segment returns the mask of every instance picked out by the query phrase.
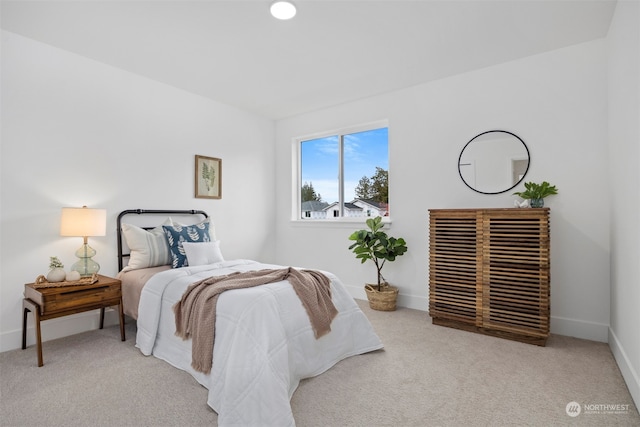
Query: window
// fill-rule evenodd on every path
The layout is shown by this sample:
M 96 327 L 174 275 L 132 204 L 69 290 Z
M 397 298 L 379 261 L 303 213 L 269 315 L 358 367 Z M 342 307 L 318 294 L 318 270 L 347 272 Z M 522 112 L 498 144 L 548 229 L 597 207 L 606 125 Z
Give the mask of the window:
M 351 218 L 389 215 L 388 156 L 388 128 L 386 124 L 376 123 L 375 125 L 358 127 L 296 140 L 299 165 L 299 172 L 296 191 L 297 207 L 296 218 L 306 220 Z M 313 210 L 308 214 L 310 205 Z

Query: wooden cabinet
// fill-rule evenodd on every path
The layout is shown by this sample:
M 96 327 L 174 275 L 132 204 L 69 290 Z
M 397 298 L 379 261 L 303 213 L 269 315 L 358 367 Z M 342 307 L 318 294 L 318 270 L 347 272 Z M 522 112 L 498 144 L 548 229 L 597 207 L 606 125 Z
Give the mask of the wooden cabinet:
M 549 335 L 550 293 L 550 253 L 549 208 L 506 209 L 430 209 L 430 246 L 429 275 L 430 295 L 429 312 L 434 324 L 458 328 L 544 346 Z

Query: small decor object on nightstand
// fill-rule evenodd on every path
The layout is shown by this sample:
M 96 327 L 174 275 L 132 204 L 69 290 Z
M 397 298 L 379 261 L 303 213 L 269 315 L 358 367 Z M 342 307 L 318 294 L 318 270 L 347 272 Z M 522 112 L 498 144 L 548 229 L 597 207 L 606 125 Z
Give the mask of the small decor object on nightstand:
M 58 258 L 54 256 L 50 258 L 50 264 L 49 266 L 50 270 L 46 277 L 47 281 L 55 283 L 64 281 L 66 277 L 66 273 L 64 270 L 64 266 Z
M 53 282 L 49 281 L 48 278 L 43 275 L 40 275 L 37 277 L 32 285 L 35 289 L 48 288 L 56 288 L 76 286 L 90 285 L 96 283 L 99 279 L 99 275 L 96 273 L 94 273 L 90 276 L 85 277 L 81 277 L 78 275 L 74 275 L 66 274 L 68 276 L 61 281 Z M 77 279 L 73 279 L 74 277 L 78 277 Z M 70 272 L 73 273 L 78 273 L 76 272 Z
M 544 207 L 544 198 L 552 195 L 559 194 L 555 185 L 551 185 L 545 181 L 541 184 L 530 182 L 524 183 L 526 190 L 522 192 L 518 192 L 512 193 L 526 200 L 530 200 L 530 206 L 533 208 L 540 208 Z
M 81 279 L 81 276 L 79 272 L 74 270 L 73 270 L 71 271 L 70 271 L 66 274 L 65 281 L 70 282 L 72 282 L 77 281 Z

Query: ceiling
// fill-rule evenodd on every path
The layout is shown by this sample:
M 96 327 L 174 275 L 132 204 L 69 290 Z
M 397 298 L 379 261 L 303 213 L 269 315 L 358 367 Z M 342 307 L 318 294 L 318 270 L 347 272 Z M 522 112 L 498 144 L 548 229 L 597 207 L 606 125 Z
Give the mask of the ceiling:
M 270 0 L 259 0 L 67 1 L 8 1 L 2 0 L 1 22 L 4 29 L 167 84 L 175 87 L 273 119 L 279 119 L 399 89 L 583 42 L 605 37 L 615 8 L 614 0 L 410 0 L 297 0 L 298 15 L 290 21 L 279 21 L 269 15 Z

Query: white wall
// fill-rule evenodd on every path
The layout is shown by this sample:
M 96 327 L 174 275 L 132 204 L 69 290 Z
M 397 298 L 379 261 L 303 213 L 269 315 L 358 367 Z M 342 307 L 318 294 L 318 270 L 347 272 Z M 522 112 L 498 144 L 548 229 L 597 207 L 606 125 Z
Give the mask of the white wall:
M 2 31 L 2 93 L 1 200 L 0 350 L 19 348 L 21 341 L 21 303 L 24 284 L 47 272 L 50 256 L 57 255 L 67 267 L 75 261 L 74 252 L 83 243 L 80 238 L 59 237 L 60 210 L 64 205 L 107 208 L 107 236 L 90 238 L 103 274 L 117 274 L 115 219 L 120 210 L 135 208 L 152 209 L 203 209 L 211 214 L 224 255 L 228 258 L 250 258 L 272 261 L 273 228 L 265 225 L 274 223 L 274 125 L 271 121 L 14 34 Z M 222 158 L 222 200 L 194 199 L 194 158 L 196 154 Z M 97 327 L 97 313 L 93 312 L 43 322 L 43 340 Z
M 207 210 L 213 216 L 226 258 L 246 257 L 287 264 L 323 268 L 339 274 L 355 296 L 363 298 L 362 284 L 375 278 L 372 265 L 360 265 L 347 248 L 352 226 L 291 223 L 291 141 L 292 137 L 388 118 L 391 144 L 390 168 L 393 215 L 392 234 L 406 238 L 411 252 L 387 267 L 387 276 L 401 288 L 400 304 L 424 310 L 428 308 L 428 208 L 512 207 L 511 194 L 487 196 L 472 192 L 460 181 L 456 164 L 460 149 L 476 134 L 495 128 L 514 132 L 527 143 L 533 160 L 526 180 L 547 180 L 558 186 L 560 194 L 545 200 L 552 210 L 552 332 L 603 341 L 608 339 L 635 400 L 639 401 L 640 341 L 637 337 L 640 265 L 638 207 L 640 130 L 638 126 L 640 86 L 638 57 L 640 13 L 637 2 L 619 1 L 608 39 L 583 44 L 281 121 L 274 130 L 273 122 L 8 32 L 2 32 L 2 132 L 0 186 L 0 351 L 20 347 L 22 286 L 47 270 L 49 256 L 56 255 L 69 265 L 80 240 L 58 236 L 60 207 L 87 205 L 108 210 L 108 236 L 91 239 L 104 274 L 116 274 L 114 218 L 122 208 L 194 208 Z M 223 158 L 223 200 L 193 199 L 193 156 L 199 154 Z M 44 322 L 44 340 L 97 327 L 96 312 Z
M 551 296 L 552 332 L 606 342 L 609 322 L 609 218 L 607 144 L 606 54 L 604 40 L 598 40 L 452 77 L 391 93 L 280 121 L 276 125 L 276 184 L 278 189 L 276 222 L 278 262 L 318 267 L 335 272 L 350 288 L 353 294 L 364 298 L 363 284 L 375 277 L 373 264 L 361 265 L 349 251 L 347 237 L 355 226 L 295 224 L 290 221 L 292 138 L 336 128 L 385 119 L 389 121 L 390 158 L 391 234 L 408 240 L 409 253 L 386 267 L 386 277 L 400 288 L 400 305 L 428 310 L 428 208 L 512 207 L 515 197 L 508 193 L 500 195 L 481 195 L 467 188 L 458 175 L 457 161 L 460 151 L 469 140 L 481 132 L 498 129 L 510 131 L 521 137 L 530 149 L 531 165 L 525 180 L 539 182 L 545 179 L 558 187 L 559 195 L 545 199 L 545 205 L 551 208 Z
M 611 182 L 610 190 L 611 198 L 611 320 L 609 339 L 611 348 L 636 404 L 640 403 L 640 333 L 638 329 L 640 322 L 640 227 L 639 222 L 640 198 L 640 100 L 640 4 L 636 1 L 619 1 L 614 16 L 607 39 L 608 56 L 609 131 Z

